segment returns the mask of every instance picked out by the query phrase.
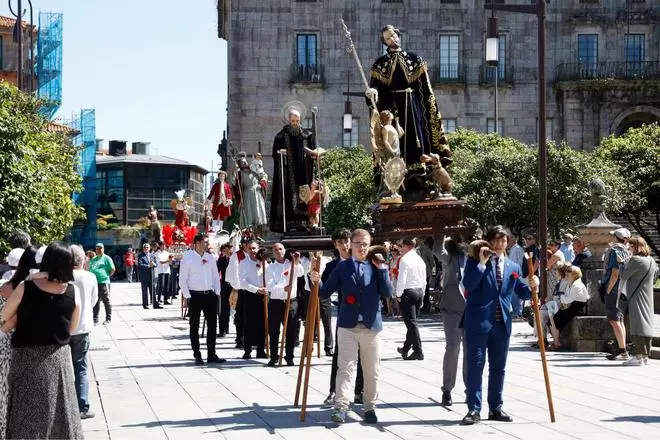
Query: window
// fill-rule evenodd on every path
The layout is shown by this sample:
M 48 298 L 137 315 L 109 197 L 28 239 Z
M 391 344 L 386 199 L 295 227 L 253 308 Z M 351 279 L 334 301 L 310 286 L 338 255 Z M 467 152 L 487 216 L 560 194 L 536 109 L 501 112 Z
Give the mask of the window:
M 487 133 L 492 133 L 495 131 L 494 120 L 493 118 L 487 118 Z M 499 135 L 503 135 L 503 119 L 499 118 L 498 117 L 497 132 Z
M 443 122 L 445 133 L 452 133 L 456 131 L 456 119 L 454 118 L 452 119 L 443 119 Z
M 590 77 L 593 76 L 598 60 L 598 34 L 580 34 L 577 36 L 578 50 L 578 62 L 580 65 L 580 69 L 584 76 Z
M 3 37 L 4 36 L 0 35 L 0 70 L 1 72 L 4 68 L 3 57 Z
M 359 122 L 358 118 L 354 117 L 352 119 L 352 127 L 351 131 L 347 132 L 348 131 L 343 131 L 343 144 L 342 142 L 343 147 L 350 147 L 358 144 L 358 134 Z
M 638 75 L 643 73 L 643 70 L 645 58 L 645 34 L 625 34 L 625 39 L 624 52 L 626 64 L 626 72 L 630 75 Z
M 312 128 L 312 118 L 306 118 L 302 121 L 301 126 L 302 128 L 311 130 Z
M 296 79 L 304 81 L 318 81 L 320 78 L 320 71 L 317 58 L 318 49 L 317 44 L 317 34 L 297 34 L 296 39 Z
M 440 79 L 458 79 L 460 74 L 459 45 L 459 35 L 440 35 L 440 60 L 439 71 Z

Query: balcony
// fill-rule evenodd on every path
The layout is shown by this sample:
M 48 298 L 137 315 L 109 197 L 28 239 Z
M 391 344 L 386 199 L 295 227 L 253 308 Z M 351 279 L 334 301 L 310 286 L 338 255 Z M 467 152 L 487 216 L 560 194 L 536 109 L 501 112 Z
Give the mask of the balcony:
M 440 65 L 437 69 L 435 74 L 433 78 L 433 82 L 437 85 L 448 84 L 466 84 L 466 70 L 465 65 L 458 63 L 454 64 Z
M 644 79 L 660 79 L 660 62 L 656 61 L 638 61 L 633 62 L 609 62 L 587 63 L 564 63 L 557 66 L 555 78 L 558 81 L 594 80 L 599 79 L 633 80 Z
M 324 84 L 323 66 L 316 64 L 311 65 L 293 64 L 291 67 L 291 78 L 290 82 L 296 84 Z
M 481 65 L 480 72 L 480 84 L 485 85 L 494 84 L 495 76 L 495 69 L 484 64 Z M 499 84 L 507 84 L 509 85 L 513 83 L 513 69 L 511 66 L 505 65 L 503 71 L 498 68 L 499 75 L 497 79 Z

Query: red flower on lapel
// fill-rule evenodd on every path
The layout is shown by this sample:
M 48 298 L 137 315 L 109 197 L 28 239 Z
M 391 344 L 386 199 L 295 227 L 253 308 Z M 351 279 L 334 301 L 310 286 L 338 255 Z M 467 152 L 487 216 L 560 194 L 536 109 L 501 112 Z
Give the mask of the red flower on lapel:
M 512 278 L 515 280 L 519 279 L 520 277 L 520 275 L 516 272 L 512 272 L 511 277 Z
M 202 259 L 202 263 L 205 264 L 209 263 L 208 262 L 208 260 L 206 259 Z
M 261 268 L 261 264 L 256 264 L 256 268 L 258 269 Z
M 353 295 L 348 295 L 346 298 L 345 302 L 350 305 L 354 305 L 357 301 L 356 297 Z
M 285 271 L 283 274 L 283 276 L 288 276 L 289 275 L 289 271 Z

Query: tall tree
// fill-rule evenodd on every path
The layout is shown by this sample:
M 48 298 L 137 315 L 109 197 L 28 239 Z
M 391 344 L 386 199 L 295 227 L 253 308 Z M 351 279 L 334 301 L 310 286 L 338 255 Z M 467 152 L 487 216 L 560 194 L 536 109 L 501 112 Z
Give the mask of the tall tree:
M 81 180 L 75 169 L 76 161 L 76 148 L 71 145 L 63 134 L 50 132 L 46 129 L 48 122 L 39 112 L 39 102 L 31 95 L 20 92 L 13 86 L 0 81 L 0 250 L 6 251 L 8 247 L 7 238 L 11 231 L 18 228 L 25 230 L 32 236 L 34 241 L 44 243 L 64 238 L 69 231 L 75 219 L 81 215 L 80 209 L 75 206 L 71 197 L 74 192 L 81 189 Z
M 658 237 L 660 233 L 660 126 L 656 123 L 629 130 L 625 136 L 619 137 L 611 136 L 603 140 L 594 152 L 597 157 L 613 162 L 617 168 L 613 171 L 623 179 L 623 185 L 622 194 L 623 202 L 619 212 L 633 227 L 637 233 L 647 241 L 656 255 L 660 255 L 660 243 Z

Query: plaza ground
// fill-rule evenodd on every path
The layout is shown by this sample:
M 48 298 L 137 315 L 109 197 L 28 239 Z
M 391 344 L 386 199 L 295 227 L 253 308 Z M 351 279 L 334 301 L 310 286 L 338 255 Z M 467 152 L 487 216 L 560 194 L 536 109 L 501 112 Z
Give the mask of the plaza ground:
M 97 326 L 93 334 L 90 355 L 90 400 L 97 417 L 82 421 L 86 439 L 288 439 L 439 439 L 592 439 L 660 438 L 660 361 L 652 360 L 647 367 L 622 367 L 620 363 L 607 361 L 601 353 L 548 353 L 557 422 L 550 424 L 539 353 L 528 347 L 533 341 L 531 326 L 515 322 L 507 366 L 503 408 L 514 417 L 514 423 L 483 422 L 470 428 L 458 424 L 466 412 L 462 383 L 453 391 L 454 407 L 440 407 L 444 337 L 440 316 L 424 317 L 420 322 L 425 361 L 402 361 L 396 350 L 405 337 L 405 327 L 402 320 L 387 320 L 382 335 L 382 359 L 377 426 L 361 423 L 361 406 L 348 415 L 353 419 L 340 427 L 329 421 L 330 410 L 321 409 L 320 405 L 328 392 L 331 357 L 313 358 L 306 422 L 299 422 L 299 410 L 293 407 L 298 367 L 265 368 L 265 360 L 241 360 L 242 351 L 234 349 L 234 334 L 218 340 L 218 355 L 229 359 L 223 366 L 193 366 L 188 333 L 188 322 L 181 319 L 179 302 L 160 311 L 141 307 L 139 284 L 114 283 L 112 287 L 113 319 L 110 326 Z M 488 416 L 484 407 L 482 417 Z

